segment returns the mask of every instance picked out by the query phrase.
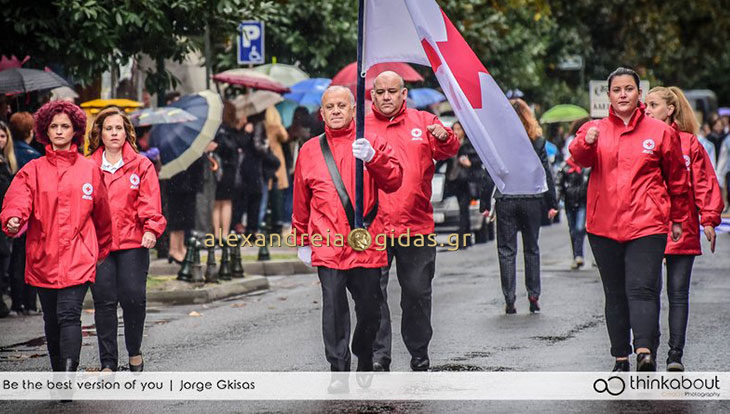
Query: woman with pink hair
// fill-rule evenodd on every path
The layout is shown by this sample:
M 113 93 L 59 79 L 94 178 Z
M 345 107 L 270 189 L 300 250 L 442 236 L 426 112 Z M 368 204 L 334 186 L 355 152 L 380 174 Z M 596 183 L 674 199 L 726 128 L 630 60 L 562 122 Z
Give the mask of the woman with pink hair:
M 5 197 L 0 219 L 3 231 L 13 238 L 27 230 L 27 248 L 25 278 L 27 283 L 37 288 L 43 311 L 46 341 L 53 371 L 74 371 L 78 368 L 81 344 L 81 313 L 82 303 L 90 284 L 95 283 L 96 265 L 108 255 L 111 243 L 111 218 L 106 189 L 100 170 L 94 161 L 84 158 L 79 152 L 85 130 L 86 114 L 77 106 L 64 100 L 46 103 L 35 113 L 35 134 L 38 141 L 46 145 L 46 155 L 29 162 L 15 176 Z

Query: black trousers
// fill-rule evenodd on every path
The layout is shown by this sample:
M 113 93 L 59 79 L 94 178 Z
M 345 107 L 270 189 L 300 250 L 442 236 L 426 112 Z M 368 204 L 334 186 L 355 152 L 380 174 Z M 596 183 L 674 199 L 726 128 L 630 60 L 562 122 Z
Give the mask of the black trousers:
M 686 330 L 688 321 L 689 305 L 689 291 L 692 268 L 695 256 L 691 255 L 666 255 L 667 283 L 667 294 L 669 302 L 669 327 L 670 331 L 669 342 L 669 347 L 676 350 L 683 351 L 685 343 Z
M 660 336 L 659 323 L 661 280 L 661 269 L 667 238 L 666 234 L 651 235 L 622 243 L 612 239 L 588 233 L 589 240 L 600 274 L 604 289 L 606 322 L 611 345 L 611 355 L 615 357 L 625 357 L 632 353 L 630 341 L 632 331 L 634 339 L 634 349 L 647 348 L 656 353 Z
M 260 191 L 252 188 L 245 188 L 241 191 L 241 195 L 234 195 L 233 204 L 233 214 L 232 225 L 240 222 L 244 213 L 247 215 L 246 230 L 246 234 L 253 234 L 257 232 L 258 228 L 258 219 L 262 194 Z
M 389 307 L 387 301 L 387 290 L 390 268 L 395 258 L 396 264 L 396 272 L 401 289 L 401 297 L 400 304 L 402 312 L 401 325 L 401 333 L 405 346 L 413 358 L 428 358 L 428 348 L 433 332 L 431 324 L 432 290 L 432 282 L 435 272 L 436 247 L 415 247 L 410 239 L 409 246 L 396 245 L 388 247 L 388 266 L 381 269 L 380 280 L 380 287 L 383 299 L 381 306 L 381 315 L 380 324 L 374 346 L 374 360 L 389 366 L 391 360 L 392 338 L 392 331 Z
M 88 283 L 59 289 L 37 288 L 43 312 L 44 326 L 47 345 L 53 371 L 63 371 L 63 361 L 69 359 L 79 362 L 82 339 L 81 320 L 82 303 L 88 289 Z
M 463 235 L 468 235 L 467 241 L 466 245 L 471 245 L 471 233 L 469 207 L 471 202 L 471 197 L 469 190 L 468 183 L 464 183 L 456 194 L 459 207 L 459 232 L 461 236 L 459 238 L 459 244 L 463 243 L 464 238 Z
M 538 298 L 541 292 L 540 269 L 540 255 L 538 242 L 542 213 L 542 203 L 540 198 L 506 198 L 496 200 L 497 234 L 497 246 L 501 280 L 503 294 L 507 303 L 514 303 L 516 299 L 516 271 L 517 231 L 522 232 L 525 270 L 525 282 L 529 297 Z
M 99 348 L 100 360 L 102 364 L 106 363 L 116 367 L 118 362 L 117 335 L 118 322 L 117 313 L 117 304 L 121 305 L 123 313 L 125 345 L 129 356 L 135 356 L 140 355 L 146 312 L 146 283 L 149 266 L 149 250 L 141 247 L 133 249 L 113 251 L 97 268 L 96 283 L 91 287 L 95 310 L 94 314 Z
M 352 351 L 358 358 L 358 369 L 371 370 L 372 366 L 373 343 L 380 321 L 380 305 L 382 301 L 379 286 L 380 269 L 358 268 L 346 270 L 340 270 L 323 267 L 318 267 L 318 274 L 322 290 L 323 300 L 322 327 L 326 358 L 330 365 L 332 371 L 350 371 L 351 356 L 350 349 L 350 316 L 348 300 L 346 292 L 348 289 L 355 303 L 356 324 L 352 340 Z
M 19 311 L 26 310 L 37 310 L 36 299 L 36 288 L 27 284 L 25 280 L 26 239 L 26 234 L 13 240 L 13 244 L 9 267 L 9 273 L 11 296 L 11 310 Z

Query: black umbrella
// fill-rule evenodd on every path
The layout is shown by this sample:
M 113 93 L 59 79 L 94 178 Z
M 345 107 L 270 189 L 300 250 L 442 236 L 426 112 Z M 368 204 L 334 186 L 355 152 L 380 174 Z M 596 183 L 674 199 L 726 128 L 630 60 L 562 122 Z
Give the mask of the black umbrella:
M 0 72 L 0 93 L 6 94 L 15 93 L 22 93 L 39 90 L 47 89 L 51 89 L 63 86 L 70 86 L 65 80 L 53 72 L 34 69 L 20 68 L 10 68 Z

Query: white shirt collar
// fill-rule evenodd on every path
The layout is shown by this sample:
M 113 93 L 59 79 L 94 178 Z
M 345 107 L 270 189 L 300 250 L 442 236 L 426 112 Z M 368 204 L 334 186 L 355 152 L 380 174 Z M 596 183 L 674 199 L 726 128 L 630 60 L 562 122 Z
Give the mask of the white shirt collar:
M 102 154 L 102 162 L 101 169 L 108 172 L 112 174 L 114 173 L 124 165 L 123 159 L 121 157 L 115 164 L 111 164 L 107 159 L 106 157 L 106 153 L 105 150 Z

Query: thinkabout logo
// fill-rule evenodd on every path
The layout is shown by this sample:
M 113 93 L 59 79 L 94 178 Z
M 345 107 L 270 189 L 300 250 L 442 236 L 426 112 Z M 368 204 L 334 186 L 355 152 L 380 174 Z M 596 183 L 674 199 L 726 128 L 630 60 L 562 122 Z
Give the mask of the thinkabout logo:
M 720 381 L 717 375 L 710 376 L 706 375 L 693 376 L 672 374 L 627 374 L 620 376 L 612 376 L 605 379 L 600 377 L 594 381 L 593 388 L 596 393 L 610 395 L 616 397 L 621 395 L 628 391 L 629 398 L 633 396 L 651 397 L 654 392 L 661 398 L 720 398 Z

